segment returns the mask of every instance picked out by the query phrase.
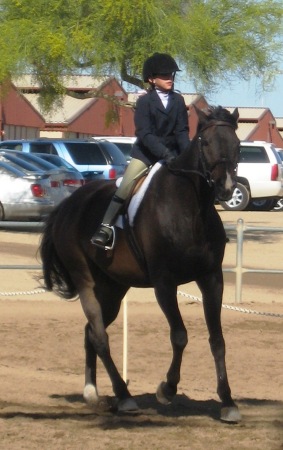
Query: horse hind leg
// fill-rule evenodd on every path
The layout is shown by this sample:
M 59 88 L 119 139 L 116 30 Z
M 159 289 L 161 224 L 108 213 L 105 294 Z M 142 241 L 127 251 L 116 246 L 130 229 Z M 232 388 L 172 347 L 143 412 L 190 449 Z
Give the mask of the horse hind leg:
M 109 341 L 106 329 L 117 317 L 123 297 L 128 289 L 123 287 L 109 279 L 106 283 L 102 282 L 96 282 L 95 288 L 96 296 L 91 291 L 91 297 L 89 292 L 82 290 L 80 293 L 81 302 L 88 321 L 85 330 L 85 350 L 86 354 L 85 365 L 85 376 L 84 399 L 88 404 L 97 406 L 104 407 L 104 403 L 98 393 L 96 374 L 97 356 L 99 356 L 105 367 L 111 380 L 114 393 L 117 398 L 110 402 L 107 400 L 106 409 L 117 409 L 120 411 L 135 411 L 139 408 L 129 392 L 126 384 L 120 375 L 114 363 L 110 353 Z
M 170 336 L 173 353 L 172 360 L 167 375 L 167 381 L 159 384 L 156 394 L 157 400 L 164 405 L 170 404 L 173 400 L 177 392 L 177 386 L 180 380 L 180 374 L 183 352 L 188 342 L 187 331 L 184 325 L 179 309 L 177 299 L 176 286 L 169 286 L 163 282 L 160 285 L 155 287 L 155 291 L 156 297 L 161 308 L 166 317 L 170 327 Z
M 89 338 L 90 326 L 88 322 L 85 328 L 85 384 L 84 389 L 83 396 L 86 402 L 91 405 L 97 405 L 99 401 L 99 398 L 97 386 L 96 372 L 97 368 L 97 355 Z
M 210 347 L 215 363 L 217 378 L 217 392 L 222 402 L 221 413 L 220 417 L 222 421 L 233 423 L 238 423 L 241 419 L 241 415 L 236 405 L 231 396 L 231 390 L 229 385 L 225 359 L 225 343 L 222 331 L 221 320 L 221 315 L 223 288 L 223 277 L 221 269 L 218 273 L 210 275 L 198 281 L 198 284 L 203 296 L 203 304 L 206 322 L 208 326 Z

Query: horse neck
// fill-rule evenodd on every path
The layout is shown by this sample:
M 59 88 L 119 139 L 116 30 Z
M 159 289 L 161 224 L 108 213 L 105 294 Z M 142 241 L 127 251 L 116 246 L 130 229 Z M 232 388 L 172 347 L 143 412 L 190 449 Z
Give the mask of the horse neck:
M 180 180 L 184 180 L 189 179 L 193 183 L 194 187 L 194 191 L 198 196 L 203 198 L 202 205 L 205 209 L 210 204 L 214 204 L 214 197 L 215 195 L 214 186 L 209 183 L 204 165 L 201 159 L 201 155 L 199 142 L 198 135 L 192 140 L 189 148 L 185 151 L 170 164 L 169 171 L 170 171 L 179 177 Z
M 196 137 L 194 137 L 188 149 L 181 154 L 174 162 L 176 169 L 189 169 L 198 170 L 200 167 L 200 155 L 199 150 L 198 141 Z

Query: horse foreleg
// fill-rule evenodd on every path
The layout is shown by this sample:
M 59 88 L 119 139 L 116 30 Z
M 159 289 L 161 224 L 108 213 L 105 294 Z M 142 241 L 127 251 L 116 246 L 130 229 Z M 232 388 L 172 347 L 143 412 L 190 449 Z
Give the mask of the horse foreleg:
M 177 392 L 177 386 L 180 380 L 180 374 L 183 352 L 188 342 L 187 332 L 180 313 L 177 300 L 177 290 L 175 286 L 171 288 L 162 281 L 161 286 L 155 287 L 155 294 L 159 304 L 168 321 L 170 328 L 170 336 L 173 353 L 171 364 L 167 373 L 167 381 L 161 383 L 158 387 L 156 395 L 159 402 L 163 404 L 170 404 Z
M 217 378 L 217 392 L 222 402 L 221 415 L 221 420 L 228 422 L 238 422 L 242 419 L 239 411 L 231 396 L 231 391 L 228 380 L 225 358 L 225 343 L 222 330 L 221 321 L 221 315 L 223 288 L 223 277 L 221 269 L 218 273 L 206 277 L 197 283 L 200 287 L 203 297 L 203 304 L 206 321 L 209 333 L 209 339 L 211 350 L 215 363 Z

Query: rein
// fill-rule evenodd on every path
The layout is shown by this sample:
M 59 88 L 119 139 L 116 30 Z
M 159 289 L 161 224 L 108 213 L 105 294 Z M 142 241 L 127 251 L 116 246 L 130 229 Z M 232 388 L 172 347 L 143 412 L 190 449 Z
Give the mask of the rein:
M 172 173 L 176 175 L 180 175 L 185 176 L 191 174 L 196 174 L 200 176 L 205 179 L 208 183 L 210 187 L 213 185 L 212 172 L 218 165 L 223 164 L 232 163 L 230 159 L 225 157 L 221 158 L 214 162 L 214 163 L 209 169 L 207 166 L 207 162 L 203 150 L 204 142 L 203 144 L 203 139 L 201 135 L 204 131 L 213 126 L 226 126 L 235 129 L 236 127 L 228 122 L 222 121 L 213 121 L 205 126 L 198 132 L 197 139 L 198 147 L 199 151 L 200 161 L 203 171 L 192 169 L 175 169 L 172 167 L 172 163 L 167 165 L 168 170 Z

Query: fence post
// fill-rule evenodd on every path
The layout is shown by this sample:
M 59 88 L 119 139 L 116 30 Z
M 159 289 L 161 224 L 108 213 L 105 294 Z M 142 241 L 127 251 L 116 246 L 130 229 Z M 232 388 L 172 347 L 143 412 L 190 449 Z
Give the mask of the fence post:
M 127 373 L 128 345 L 128 317 L 127 304 L 128 300 L 126 295 L 123 300 L 123 379 L 127 385 L 128 382 L 127 377 Z
M 235 302 L 237 303 L 241 303 L 242 297 L 242 277 L 243 269 L 242 271 L 243 265 L 243 241 L 244 223 L 243 219 L 238 219 L 237 224 L 237 239 L 236 260 L 236 281 L 235 298 Z

